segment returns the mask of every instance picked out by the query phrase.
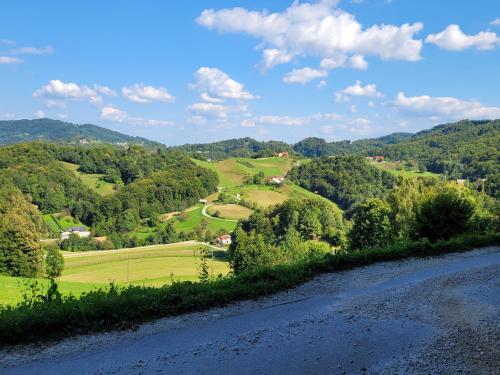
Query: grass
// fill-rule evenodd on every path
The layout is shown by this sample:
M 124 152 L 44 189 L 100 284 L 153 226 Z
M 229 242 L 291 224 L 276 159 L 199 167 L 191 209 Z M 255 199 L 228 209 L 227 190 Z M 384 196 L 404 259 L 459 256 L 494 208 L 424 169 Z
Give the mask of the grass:
M 399 162 L 385 161 L 380 162 L 376 161 L 370 161 L 370 164 L 378 168 L 392 173 L 396 175 L 410 178 L 421 177 L 425 177 L 438 178 L 441 176 L 435 173 L 426 171 L 427 172 L 421 172 L 416 169 L 409 169 L 405 167 L 403 163 Z
M 212 170 L 218 174 L 221 188 L 232 188 L 243 185 L 243 184 L 248 177 L 256 174 L 262 171 L 265 176 L 284 175 L 293 167 L 294 161 L 293 159 L 289 159 L 274 157 L 257 159 L 247 158 L 232 158 L 216 162 L 210 162 L 193 159 L 194 162 L 199 165 Z
M 295 286 L 321 273 L 339 271 L 367 265 L 377 262 L 394 260 L 417 256 L 439 255 L 499 243 L 500 233 L 488 235 L 470 235 L 450 240 L 431 243 L 427 240 L 394 244 L 385 248 L 364 249 L 356 252 L 332 254 L 306 262 L 260 268 L 234 276 L 215 280 L 205 283 L 197 283 L 185 282 L 159 288 L 134 286 L 122 289 L 118 288 L 98 291 L 83 295 L 79 298 L 67 298 L 38 302 L 0 310 L 0 341 L 3 345 L 47 339 L 81 333 L 131 327 L 138 323 L 161 317 L 168 316 L 225 305 L 232 302 L 245 299 L 255 298 Z
M 217 211 L 221 214 L 217 217 L 234 220 L 246 219 L 252 214 L 252 210 L 246 207 L 236 204 L 217 204 L 210 206 L 207 210 L 208 215 L 214 215 Z
M 18 277 L 4 276 L 0 275 L 0 285 L 2 286 L 0 289 L 0 305 L 15 305 L 22 300 L 21 292 L 23 288 L 23 283 L 34 280 L 30 279 Z M 100 288 L 104 288 L 106 284 L 93 283 L 73 282 L 61 281 L 59 287 L 64 296 L 71 294 L 78 297 L 83 293 Z M 48 284 L 48 280 L 44 279 L 36 279 L 45 289 Z
M 67 169 L 72 171 L 79 177 L 86 186 L 92 189 L 101 195 L 106 195 L 114 193 L 115 189 L 115 184 L 107 182 L 102 179 L 103 174 L 89 174 L 78 171 L 79 166 L 80 165 L 66 162 L 62 162 Z
M 81 226 L 89 230 L 89 228 L 78 220 L 74 218 L 69 214 L 64 212 L 59 213 L 47 214 L 42 216 L 45 223 L 46 223 L 50 230 L 56 233 L 63 231 L 70 227 Z
M 185 244 L 160 245 L 108 251 L 70 252 L 63 252 L 65 260 L 65 267 L 60 280 L 61 291 L 65 295 L 71 294 L 78 296 L 85 292 L 104 287 L 111 282 L 121 285 L 139 285 L 158 286 L 171 283 L 172 280 L 178 281 L 197 280 L 200 244 L 192 243 Z M 22 282 L 28 279 L 5 276 L 0 276 L 0 305 L 13 305 L 21 300 Z M 215 257 L 209 261 L 210 272 L 216 276 L 220 274 L 227 275 L 229 268 L 224 252 L 214 253 Z M 48 281 L 44 279 L 39 279 L 40 284 L 47 286 Z
M 184 231 L 185 232 L 189 232 L 199 225 L 205 219 L 208 223 L 207 229 L 214 233 L 220 230 L 223 230 L 227 232 L 232 232 L 235 228 L 237 223 L 233 221 L 226 221 L 224 220 L 206 217 L 202 215 L 202 205 L 197 205 L 196 208 L 186 212 L 187 218 L 185 221 L 176 220 L 175 227 L 178 232 Z

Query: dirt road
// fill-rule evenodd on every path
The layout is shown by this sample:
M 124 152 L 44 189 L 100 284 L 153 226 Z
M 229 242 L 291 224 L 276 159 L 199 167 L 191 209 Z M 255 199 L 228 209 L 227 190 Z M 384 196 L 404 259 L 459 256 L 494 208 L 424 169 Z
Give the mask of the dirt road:
M 459 254 L 378 264 L 345 272 L 323 275 L 295 289 L 255 301 L 242 302 L 228 307 L 166 319 L 142 326 L 138 330 L 73 338 L 41 347 L 26 347 L 0 351 L 0 374 L 7 374 L 254 374 L 500 374 L 500 248 L 486 248 Z

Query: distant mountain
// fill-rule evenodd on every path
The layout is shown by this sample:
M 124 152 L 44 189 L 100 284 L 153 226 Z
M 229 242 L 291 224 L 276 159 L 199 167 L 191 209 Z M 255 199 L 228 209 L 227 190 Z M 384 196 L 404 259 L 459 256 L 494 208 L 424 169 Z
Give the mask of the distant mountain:
M 44 119 L 0 121 L 0 144 L 8 144 L 40 140 L 58 143 L 91 143 L 98 142 L 114 144 L 140 144 L 149 148 L 165 147 L 161 144 L 144 138 L 131 136 L 118 132 L 90 124 L 85 124 L 79 125 L 52 119 L 44 118 Z
M 203 159 L 221 160 L 231 157 L 266 157 L 271 156 L 276 153 L 285 151 L 292 152 L 292 146 L 284 142 L 276 141 L 261 142 L 248 137 L 246 138 L 225 140 L 217 142 L 204 144 L 186 144 L 186 145 L 170 147 L 172 149 L 186 151 L 196 158 Z

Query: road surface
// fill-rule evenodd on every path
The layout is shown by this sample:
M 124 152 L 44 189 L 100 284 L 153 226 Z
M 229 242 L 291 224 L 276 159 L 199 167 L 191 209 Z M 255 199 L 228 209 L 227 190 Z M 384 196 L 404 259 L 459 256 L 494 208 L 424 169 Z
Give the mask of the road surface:
M 492 247 L 463 253 L 425 259 L 415 259 L 377 264 L 344 272 L 323 275 L 292 290 L 254 301 L 241 302 L 227 307 L 165 319 L 144 325 L 135 331 L 117 332 L 72 338 L 40 347 L 19 347 L 0 351 L 0 374 L 275 374 L 500 374 L 500 248 Z

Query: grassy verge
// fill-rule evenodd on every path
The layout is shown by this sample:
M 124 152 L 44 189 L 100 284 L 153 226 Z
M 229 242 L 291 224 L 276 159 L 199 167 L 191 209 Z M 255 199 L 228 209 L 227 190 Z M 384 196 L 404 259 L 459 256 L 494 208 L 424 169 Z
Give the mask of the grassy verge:
M 395 260 L 409 257 L 437 255 L 500 243 L 500 233 L 489 235 L 469 235 L 447 241 L 441 241 L 434 243 L 424 240 L 394 244 L 385 248 L 366 249 L 355 252 L 330 255 L 320 259 L 307 262 L 259 269 L 232 277 L 223 278 L 206 283 L 181 282 L 159 288 L 136 286 L 117 288 L 112 285 L 109 289 L 95 291 L 82 295 L 79 299 L 72 297 L 5 308 L 0 311 L 0 344 L 4 345 L 60 337 L 73 334 L 131 327 L 135 324 L 157 318 L 220 306 L 239 300 L 259 297 L 291 287 L 308 280 L 320 273 L 338 271 L 366 265 L 381 261 Z

